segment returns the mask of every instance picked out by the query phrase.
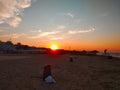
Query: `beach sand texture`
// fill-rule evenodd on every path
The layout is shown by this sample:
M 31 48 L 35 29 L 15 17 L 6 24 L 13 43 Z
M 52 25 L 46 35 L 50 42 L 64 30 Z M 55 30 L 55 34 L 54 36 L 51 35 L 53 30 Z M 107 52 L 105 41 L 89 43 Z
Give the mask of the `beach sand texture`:
M 78 55 L 73 58 L 73 62 L 70 62 L 69 60 L 69 56 L 67 55 L 62 55 L 58 56 L 43 54 L 38 55 L 34 55 L 30 54 L 31 55 L 0 55 L 0 90 L 120 90 L 120 58 L 107 59 L 107 57 L 99 56 L 92 56 Z M 47 64 L 51 65 L 52 70 L 52 74 L 57 83 L 53 84 L 47 84 L 44 82 L 43 81 L 43 69 L 45 65 L 49 65 Z

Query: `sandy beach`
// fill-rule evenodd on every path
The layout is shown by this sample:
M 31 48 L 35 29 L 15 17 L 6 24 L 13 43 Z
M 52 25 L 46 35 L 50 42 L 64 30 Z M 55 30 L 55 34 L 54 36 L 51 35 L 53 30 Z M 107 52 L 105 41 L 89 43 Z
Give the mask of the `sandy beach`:
M 80 55 L 74 56 L 73 62 L 70 62 L 69 60 L 69 56 L 67 55 L 53 56 L 55 55 L 40 54 L 34 55 L 36 54 L 32 54 L 28 55 L 0 55 L 0 90 L 120 90 L 120 58 L 118 58 L 108 59 L 107 57 L 99 56 L 90 56 Z M 47 84 L 44 82 L 43 81 L 43 69 L 45 65 L 49 65 L 47 64 L 51 65 L 52 69 L 52 74 L 57 83 L 53 84 Z

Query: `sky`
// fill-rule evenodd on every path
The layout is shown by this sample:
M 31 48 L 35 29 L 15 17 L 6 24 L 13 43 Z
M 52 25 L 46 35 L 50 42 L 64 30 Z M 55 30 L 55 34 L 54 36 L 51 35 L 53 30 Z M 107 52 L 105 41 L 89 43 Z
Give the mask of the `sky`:
M 57 44 L 59 48 L 63 49 L 80 50 L 96 50 L 103 51 L 104 49 L 108 49 L 108 51 L 119 52 L 120 52 L 120 0 L 0 0 L 0 41 L 6 41 L 10 40 L 15 44 L 19 42 L 26 45 L 40 47 L 50 47 L 51 44 Z

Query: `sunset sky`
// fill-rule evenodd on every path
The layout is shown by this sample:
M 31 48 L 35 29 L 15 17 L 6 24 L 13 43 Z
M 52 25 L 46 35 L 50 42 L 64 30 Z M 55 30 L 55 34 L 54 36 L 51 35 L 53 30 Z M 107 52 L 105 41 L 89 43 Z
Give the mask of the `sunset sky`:
M 103 51 L 104 49 L 108 49 L 108 51 L 120 52 L 120 0 L 0 0 L 0 40 L 2 41 L 6 41 L 10 40 L 14 43 L 21 42 L 22 44 L 26 44 L 31 46 L 44 47 L 48 47 L 52 44 L 57 44 L 59 48 L 63 49 L 82 50 L 98 50 Z

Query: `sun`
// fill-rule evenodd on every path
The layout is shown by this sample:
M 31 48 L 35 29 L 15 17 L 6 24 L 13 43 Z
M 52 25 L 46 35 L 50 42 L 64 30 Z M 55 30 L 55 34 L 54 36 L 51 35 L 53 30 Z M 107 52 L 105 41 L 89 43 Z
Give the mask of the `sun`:
M 53 50 L 57 50 L 58 48 L 58 46 L 56 45 L 52 45 L 50 48 Z

